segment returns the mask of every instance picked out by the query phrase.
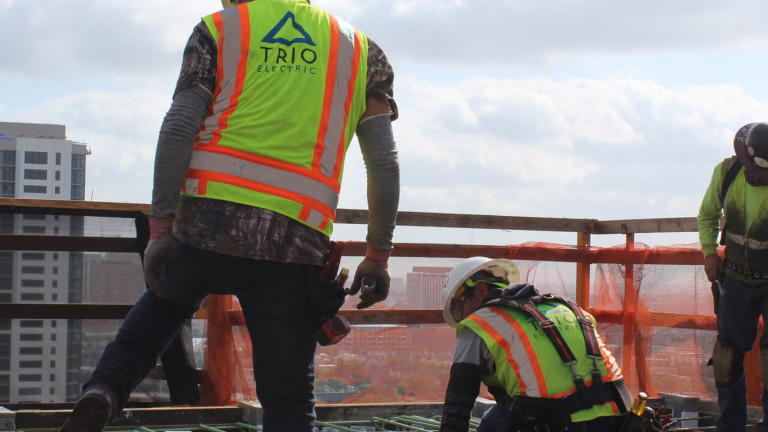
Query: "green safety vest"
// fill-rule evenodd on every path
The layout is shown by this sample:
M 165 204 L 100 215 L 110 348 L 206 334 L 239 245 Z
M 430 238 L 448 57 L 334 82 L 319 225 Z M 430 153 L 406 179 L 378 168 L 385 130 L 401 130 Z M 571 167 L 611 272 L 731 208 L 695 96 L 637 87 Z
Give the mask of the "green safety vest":
M 459 323 L 456 332 L 460 332 L 466 327 L 481 336 L 494 359 L 496 368 L 494 376 L 482 376 L 485 385 L 502 388 L 512 397 L 522 395 L 541 398 L 563 398 L 575 392 L 576 388 L 570 368 L 564 365 L 553 344 L 532 316 L 505 306 L 494 306 L 480 309 Z M 576 315 L 566 306 L 559 303 L 537 303 L 536 308 L 547 318 L 553 322 L 577 360 L 574 371 L 583 377 L 587 386 L 592 386 L 591 372 L 593 368 L 593 361 L 587 357 L 585 340 Z M 601 416 L 618 415 L 618 411 L 613 403 L 609 402 L 570 414 L 572 422 L 588 421 Z M 601 344 L 602 359 L 597 361 L 603 382 L 622 379 L 621 371 L 615 361 Z
M 208 114 L 201 125 L 182 190 L 182 195 L 224 200 L 267 209 L 283 214 L 330 236 L 336 214 L 345 154 L 365 109 L 368 47 L 367 36 L 349 24 L 303 1 L 291 0 L 259 0 L 223 10 L 202 19 L 218 45 L 217 83 Z
M 746 228 L 746 180 L 743 168 L 734 179 L 725 196 L 724 214 L 727 221 L 727 230 L 725 234 L 725 253 L 727 258 L 738 266 L 746 270 L 760 274 L 768 273 L 768 200 L 763 200 L 756 216 L 750 227 Z

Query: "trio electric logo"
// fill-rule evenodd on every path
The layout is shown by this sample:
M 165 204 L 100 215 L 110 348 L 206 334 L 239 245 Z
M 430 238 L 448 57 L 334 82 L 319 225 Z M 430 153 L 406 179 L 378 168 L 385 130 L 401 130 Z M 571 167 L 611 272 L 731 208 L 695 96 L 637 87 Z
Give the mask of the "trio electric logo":
M 317 59 L 317 52 L 313 49 L 316 45 L 312 38 L 300 24 L 296 22 L 296 16 L 290 10 L 267 34 L 261 41 L 264 44 L 270 44 L 275 46 L 261 46 L 264 64 L 258 65 L 257 72 L 270 73 L 278 72 L 283 73 L 304 73 L 315 74 L 317 68 L 313 66 Z

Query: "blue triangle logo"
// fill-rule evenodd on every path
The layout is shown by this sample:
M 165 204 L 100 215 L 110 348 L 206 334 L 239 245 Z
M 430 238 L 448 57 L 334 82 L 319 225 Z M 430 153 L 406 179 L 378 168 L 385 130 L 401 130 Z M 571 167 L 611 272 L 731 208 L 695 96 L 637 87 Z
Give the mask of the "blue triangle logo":
M 305 31 L 303 27 L 295 21 L 295 15 L 289 11 L 262 40 L 262 42 L 269 43 L 279 43 L 288 46 L 290 46 L 295 43 L 304 43 L 312 46 L 316 46 L 309 34 Z M 294 37 L 290 40 L 286 38 L 277 36 L 280 32 L 287 33 L 292 31 L 290 29 L 282 32 L 289 20 L 293 29 L 300 34 L 300 37 Z

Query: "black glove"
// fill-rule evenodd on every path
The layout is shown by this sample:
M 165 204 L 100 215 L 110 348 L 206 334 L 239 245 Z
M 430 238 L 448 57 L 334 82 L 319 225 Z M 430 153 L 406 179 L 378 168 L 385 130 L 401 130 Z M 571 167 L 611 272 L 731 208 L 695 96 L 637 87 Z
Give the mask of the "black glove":
M 382 262 L 366 257 L 358 266 L 349 293 L 351 295 L 355 295 L 362 290 L 360 297 L 360 301 L 356 307 L 360 309 L 368 308 L 375 303 L 386 299 L 388 295 L 391 278 L 390 274 L 386 267 L 386 262 Z M 365 277 L 366 285 L 364 288 L 362 281 Z
M 175 241 L 171 233 L 172 219 L 150 218 L 150 240 L 144 252 L 144 272 L 146 284 L 161 298 L 167 299 L 168 295 L 163 292 L 160 280 L 163 269 L 168 266 L 173 262 L 176 252 L 176 246 Z

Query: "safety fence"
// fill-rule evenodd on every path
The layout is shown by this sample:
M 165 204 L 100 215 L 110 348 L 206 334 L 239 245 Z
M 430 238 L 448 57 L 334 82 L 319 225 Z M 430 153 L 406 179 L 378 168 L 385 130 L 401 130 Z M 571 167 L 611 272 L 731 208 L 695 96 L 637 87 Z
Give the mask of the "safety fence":
M 635 241 L 636 233 L 696 232 L 695 218 L 676 218 L 615 221 L 401 212 L 396 223 L 401 226 L 575 232 L 575 245 L 540 243 L 498 246 L 396 243 L 391 262 L 412 270 L 398 276 L 405 284 L 419 266 L 445 270 L 462 258 L 478 255 L 515 260 L 521 270 L 522 280 L 535 283 L 540 290 L 573 298 L 596 317 L 603 339 L 619 361 L 632 391 L 677 393 L 707 399 L 715 399 L 711 369 L 706 367 L 714 341 L 715 319 L 709 285 L 703 273 L 703 260 L 698 244 L 651 247 Z M 316 363 L 317 383 L 326 390 L 318 395 L 319 402 L 380 402 L 443 399 L 450 363 L 454 330 L 443 324 L 440 306 L 410 308 L 386 303 L 370 310 L 342 309 L 342 313 L 353 325 L 353 332 L 339 344 L 319 349 Z M 92 236 L 0 231 L 0 249 L 7 251 L 139 252 L 146 243 L 148 205 L 134 204 L 0 199 L 0 215 L 34 215 L 121 218 L 134 221 L 135 236 Z M 204 402 L 213 405 L 232 404 L 235 400 L 256 398 L 250 363 L 250 346 L 236 299 L 225 296 L 211 296 L 197 318 L 206 320 L 205 365 L 207 388 Z M 108 303 L 0 301 L 0 316 L 7 319 L 68 319 L 99 320 L 123 318 L 132 305 Z M 760 383 L 757 350 L 753 349 L 746 357 L 750 405 L 759 405 Z M 366 210 L 342 210 L 338 211 L 337 224 L 367 224 Z M 614 247 L 591 247 L 592 235 L 622 234 L 626 244 Z M 364 242 L 345 242 L 344 259 L 353 260 L 365 254 Z

